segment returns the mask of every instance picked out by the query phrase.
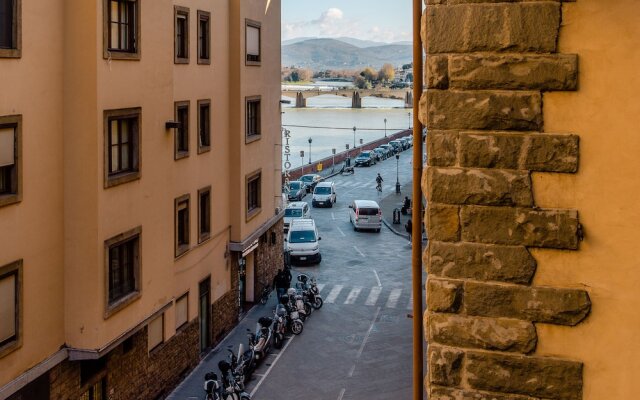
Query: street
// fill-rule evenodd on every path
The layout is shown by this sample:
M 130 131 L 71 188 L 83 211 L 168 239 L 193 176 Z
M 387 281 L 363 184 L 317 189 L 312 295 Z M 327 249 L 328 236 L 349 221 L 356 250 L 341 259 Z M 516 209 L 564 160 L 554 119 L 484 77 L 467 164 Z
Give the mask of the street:
M 367 231 L 354 232 L 348 216 L 348 206 L 353 199 L 381 200 L 389 195 L 395 196 L 396 158 L 390 158 L 371 167 L 356 168 L 355 175 L 329 177 L 336 184 L 337 202 L 333 208 L 312 208 L 311 216 L 316 222 L 321 239 L 320 246 L 323 261 L 318 265 L 294 265 L 293 272 L 302 272 L 316 276 L 325 305 L 312 314 L 305 324 L 303 333 L 288 340 L 282 350 L 272 350 L 271 354 L 258 369 L 246 389 L 254 399 L 304 399 L 308 400 L 387 399 L 402 399 L 411 397 L 412 340 L 412 320 L 406 315 L 412 312 L 411 293 L 411 249 L 406 238 L 397 235 L 383 225 L 381 232 Z M 180 399 L 202 398 L 202 379 L 204 368 L 202 363 L 169 398 Z M 236 348 L 241 341 L 246 343 L 245 330 L 242 324 L 218 347 L 218 351 L 208 356 L 203 362 L 212 370 L 217 370 L 217 360 L 225 357 L 229 346 Z M 402 185 L 411 179 L 411 149 L 401 153 L 399 164 L 399 180 Z M 246 318 L 255 320 L 261 315 L 271 315 L 275 299 L 273 295 L 266 306 L 256 306 Z M 383 193 L 377 194 L 375 178 L 379 171 L 384 179 Z M 302 199 L 311 204 L 311 194 Z

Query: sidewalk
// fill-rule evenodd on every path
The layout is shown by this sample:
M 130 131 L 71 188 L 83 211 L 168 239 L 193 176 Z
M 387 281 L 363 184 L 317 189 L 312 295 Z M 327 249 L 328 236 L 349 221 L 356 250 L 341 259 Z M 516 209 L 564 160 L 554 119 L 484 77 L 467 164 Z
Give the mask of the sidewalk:
M 403 205 L 405 196 L 407 196 L 412 200 L 412 194 L 413 184 L 411 180 L 401 185 L 401 193 L 399 194 L 393 193 L 387 196 L 380 201 L 380 207 L 382 208 L 383 222 L 391 231 L 397 235 L 405 238 L 408 240 L 409 236 L 405 229 L 405 223 L 411 218 L 411 214 L 403 215 L 400 212 L 400 224 L 393 224 L 393 212 L 396 207 L 400 211 Z M 423 235 L 423 240 L 427 239 Z M 393 183 L 394 188 L 395 190 L 395 183 Z

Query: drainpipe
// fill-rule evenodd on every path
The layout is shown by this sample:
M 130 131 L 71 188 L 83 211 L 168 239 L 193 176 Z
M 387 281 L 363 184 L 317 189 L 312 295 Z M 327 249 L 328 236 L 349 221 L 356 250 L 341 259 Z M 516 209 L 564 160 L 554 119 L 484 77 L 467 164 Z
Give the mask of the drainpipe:
M 413 0 L 413 136 L 413 162 L 412 227 L 412 277 L 413 299 L 413 400 L 422 400 L 424 391 L 423 384 L 423 326 L 422 257 L 422 233 L 423 221 L 421 180 L 422 176 L 423 154 L 422 125 L 419 119 L 419 105 L 423 87 L 423 50 L 421 34 L 422 0 Z

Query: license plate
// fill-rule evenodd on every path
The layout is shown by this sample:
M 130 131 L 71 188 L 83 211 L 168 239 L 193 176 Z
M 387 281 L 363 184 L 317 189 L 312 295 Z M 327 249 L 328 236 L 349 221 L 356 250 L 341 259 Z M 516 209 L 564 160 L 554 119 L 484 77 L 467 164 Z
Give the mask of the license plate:
M 323 205 L 324 205 L 324 202 L 318 202 L 318 204 Z
M 306 257 L 300 257 L 301 262 L 302 260 L 306 260 L 308 258 Z

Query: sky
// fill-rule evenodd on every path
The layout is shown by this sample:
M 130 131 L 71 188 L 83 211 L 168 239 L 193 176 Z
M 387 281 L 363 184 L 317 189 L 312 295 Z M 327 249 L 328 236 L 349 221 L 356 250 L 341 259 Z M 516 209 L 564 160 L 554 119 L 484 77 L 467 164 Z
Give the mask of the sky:
M 384 42 L 412 41 L 412 1 L 406 0 L 402 1 L 376 0 L 282 0 L 281 4 L 282 12 L 282 41 L 299 37 L 335 37 L 346 36 L 364 40 L 370 40 Z

